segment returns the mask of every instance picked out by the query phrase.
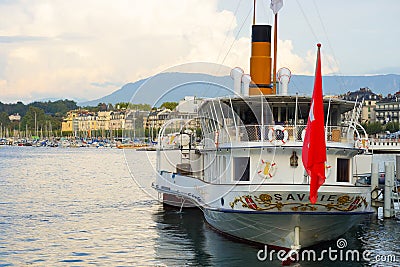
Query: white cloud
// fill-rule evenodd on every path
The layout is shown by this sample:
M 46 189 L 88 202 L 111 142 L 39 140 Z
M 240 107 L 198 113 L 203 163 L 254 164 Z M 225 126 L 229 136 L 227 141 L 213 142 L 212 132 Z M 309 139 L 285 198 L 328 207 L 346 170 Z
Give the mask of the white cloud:
M 291 40 L 279 40 L 278 45 L 279 52 L 278 59 L 277 67 L 287 67 L 291 70 L 292 74 L 303 75 L 314 75 L 315 71 L 316 62 L 317 54 L 317 49 L 312 50 L 308 50 L 306 56 L 302 57 L 295 53 L 293 45 Z M 322 75 L 337 73 L 339 70 L 338 63 L 335 61 L 333 56 L 321 50 Z
M 5 58 L 0 64 L 0 88 L 2 92 L 0 101 L 32 100 L 45 97 L 94 99 L 110 93 L 119 88 L 111 84 L 121 84 L 147 77 L 177 64 L 199 61 L 220 63 L 232 47 L 223 65 L 241 66 L 249 73 L 250 38 L 244 38 L 234 41 L 233 30 L 237 24 L 231 24 L 234 14 L 228 11 L 217 11 L 217 0 L 169 0 L 165 1 L 121 0 L 112 1 L 106 0 L 67 1 L 55 0 L 41 0 L 35 1 L 21 0 L 0 4 L 0 14 L 2 21 L 0 28 L 0 35 L 14 41 L 0 43 L 0 58 Z M 308 56 L 304 59 L 294 53 L 292 42 L 283 40 L 280 44 L 282 55 L 278 58 L 281 64 L 291 66 L 292 72 L 309 74 L 315 63 L 308 62 Z M 100 88 L 98 84 L 106 84 Z

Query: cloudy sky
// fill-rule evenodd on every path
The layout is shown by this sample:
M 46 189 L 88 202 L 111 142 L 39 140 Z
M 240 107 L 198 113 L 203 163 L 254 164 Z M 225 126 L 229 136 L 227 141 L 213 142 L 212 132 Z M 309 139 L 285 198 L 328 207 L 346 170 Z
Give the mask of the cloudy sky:
M 250 46 L 249 42 L 253 0 L 68 0 L 0 0 L 0 102 L 10 103 L 22 100 L 25 104 L 35 100 L 52 98 L 59 99 L 91 100 L 104 96 L 120 88 L 124 84 L 144 78 L 180 64 L 199 61 L 217 63 L 233 67 L 240 66 L 248 73 Z M 393 73 L 400 74 L 400 55 L 399 51 L 400 31 L 400 0 L 335 0 L 286 0 L 279 14 L 279 49 L 278 66 L 288 66 L 294 74 L 310 74 L 314 73 L 316 42 L 322 42 L 323 74 L 364 75 Z M 269 0 L 257 0 L 257 21 L 261 23 L 272 23 L 273 15 L 269 7 Z

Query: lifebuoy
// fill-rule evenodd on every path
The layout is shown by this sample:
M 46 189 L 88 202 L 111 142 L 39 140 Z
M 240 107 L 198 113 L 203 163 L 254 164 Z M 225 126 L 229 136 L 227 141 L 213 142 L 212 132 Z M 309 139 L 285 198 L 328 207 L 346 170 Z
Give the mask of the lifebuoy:
M 357 139 L 355 142 L 355 147 L 359 148 L 360 149 L 369 149 L 370 142 L 369 141 L 367 138 L 360 138 L 362 139 Z
M 275 125 L 275 126 L 269 129 L 268 136 L 269 141 L 275 145 L 282 145 L 286 144 L 287 141 L 289 136 L 288 132 L 284 127 L 279 125 Z
M 267 161 L 261 160 L 261 163 L 259 169 L 257 173 L 263 178 L 272 178 L 275 174 L 277 169 L 277 165 L 275 162 L 271 161 Z

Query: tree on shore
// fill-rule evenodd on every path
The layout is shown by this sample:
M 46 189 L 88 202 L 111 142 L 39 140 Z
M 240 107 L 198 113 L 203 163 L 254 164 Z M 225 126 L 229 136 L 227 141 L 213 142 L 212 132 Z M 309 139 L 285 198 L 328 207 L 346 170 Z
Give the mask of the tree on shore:
M 36 107 L 42 109 L 45 113 L 46 114 L 56 116 L 62 116 L 71 110 L 77 109 L 78 107 L 75 101 L 64 99 L 66 100 L 59 100 L 52 102 L 53 101 L 41 102 L 33 102 L 28 105 L 28 107 L 31 106 Z
M 178 105 L 178 103 L 176 102 L 165 102 L 161 104 L 160 108 L 166 107 L 164 108 L 169 109 L 171 110 L 171 111 L 175 109 Z
M 40 130 L 40 126 L 44 125 L 46 118 L 45 120 L 45 115 L 44 110 L 41 109 L 36 107 L 30 106 L 24 117 L 22 117 L 21 122 L 21 128 L 23 129 L 27 128 L 32 131 Z M 36 130 L 35 128 L 36 125 Z
M 372 135 L 382 133 L 383 129 L 383 127 L 381 123 L 377 122 L 371 122 L 373 123 L 362 124 L 362 125 L 366 131 L 368 135 Z
M 0 102 L 0 112 L 5 112 L 9 115 L 18 113 L 19 114 L 22 116 L 24 116 L 28 108 L 26 105 L 19 101 L 17 103 L 7 104 Z
M 0 113 L 0 123 L 2 126 L 3 127 L 8 127 L 11 123 L 11 121 L 9 119 L 9 114 L 8 116 L 7 112 L 4 112 L 4 111 Z
M 385 130 L 391 132 L 391 133 L 395 132 L 399 130 L 399 123 L 397 122 L 388 122 L 385 126 Z
M 121 109 L 142 110 L 140 111 L 149 111 L 151 110 L 151 106 L 148 104 L 135 104 L 128 102 L 120 102 L 115 104 L 115 107 Z

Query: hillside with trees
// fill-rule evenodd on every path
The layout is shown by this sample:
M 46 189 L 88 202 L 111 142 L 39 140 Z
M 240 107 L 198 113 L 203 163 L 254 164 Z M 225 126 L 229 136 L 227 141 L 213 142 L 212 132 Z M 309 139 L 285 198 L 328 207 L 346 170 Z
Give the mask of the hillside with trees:
M 77 103 L 71 100 L 59 100 L 55 101 L 39 102 L 36 101 L 26 105 L 21 102 L 6 104 L 0 102 L 0 124 L 3 129 L 16 130 L 23 130 L 28 129 L 32 132 L 35 128 L 35 116 L 36 118 L 36 127 L 40 130 L 45 130 L 59 131 L 61 128 L 61 123 L 63 118 L 69 110 L 76 109 L 78 108 Z M 10 121 L 9 116 L 14 114 L 18 114 L 22 117 L 20 121 Z

